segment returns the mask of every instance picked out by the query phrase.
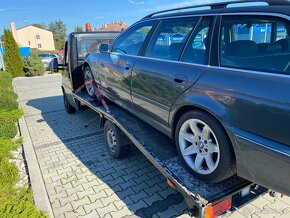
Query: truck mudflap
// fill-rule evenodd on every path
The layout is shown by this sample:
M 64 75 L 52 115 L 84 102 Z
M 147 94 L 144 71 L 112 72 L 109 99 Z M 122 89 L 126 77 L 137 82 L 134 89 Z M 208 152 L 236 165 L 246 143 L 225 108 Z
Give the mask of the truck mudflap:
M 190 215 L 198 217 L 214 217 L 221 212 L 223 213 L 231 208 L 234 201 L 239 202 L 239 193 L 243 190 L 249 190 L 254 184 L 251 182 L 236 176 L 234 176 L 226 180 L 216 184 L 209 184 L 204 182 L 191 174 L 177 153 L 175 146 L 169 138 L 130 113 L 113 103 L 109 104 L 110 113 L 107 113 L 105 109 L 94 101 L 96 100 L 91 98 L 84 92 L 73 94 L 74 98 L 95 111 L 99 114 L 101 118 L 109 120 L 119 127 L 120 129 L 131 141 L 164 176 L 170 186 L 178 191 L 182 194 L 190 209 Z M 267 190 L 265 189 L 254 192 L 249 192 L 253 198 L 265 192 Z M 232 198 L 234 194 L 238 194 L 238 197 Z M 210 214 L 216 214 L 213 216 Z

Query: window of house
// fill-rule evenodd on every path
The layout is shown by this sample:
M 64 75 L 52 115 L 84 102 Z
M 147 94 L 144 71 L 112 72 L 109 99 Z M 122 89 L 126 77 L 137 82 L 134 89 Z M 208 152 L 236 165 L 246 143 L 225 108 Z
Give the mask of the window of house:
M 220 50 L 220 63 L 222 66 L 246 69 L 267 72 L 283 73 L 290 74 L 290 36 L 289 38 L 290 25 L 289 21 L 279 18 L 263 16 L 224 16 L 222 24 Z
M 195 32 L 192 36 L 185 51 L 181 60 L 184 62 L 199 64 L 206 64 L 206 59 L 208 52 L 208 47 L 209 49 L 208 43 L 209 35 L 209 31 L 211 23 L 211 17 L 204 17 L 202 21 L 199 26 Z
M 42 45 L 41 44 L 37 44 L 38 48 L 42 48 Z
M 199 19 L 197 16 L 196 18 L 184 19 L 185 18 L 179 19 L 181 18 L 175 19 L 170 19 L 162 21 L 160 26 L 150 42 L 145 54 L 147 57 L 178 61 L 179 58 L 187 40 L 191 32 L 196 25 Z
M 134 26 L 125 33 L 115 42 L 113 47 L 112 52 L 122 54 L 134 55 L 138 55 L 139 52 L 143 45 L 143 43 L 155 23 L 155 21 L 147 21 L 149 22 L 145 22 L 135 25 L 137 26 Z
M 36 35 L 36 39 L 40 39 L 40 35 Z

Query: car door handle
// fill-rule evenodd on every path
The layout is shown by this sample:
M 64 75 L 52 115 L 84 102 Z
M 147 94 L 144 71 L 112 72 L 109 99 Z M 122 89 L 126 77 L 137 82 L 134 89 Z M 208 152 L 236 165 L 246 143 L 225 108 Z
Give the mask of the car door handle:
M 126 70 L 130 70 L 132 66 L 130 64 L 126 64 L 125 67 Z
M 188 79 L 186 76 L 182 75 L 174 75 L 173 80 L 175 83 L 179 84 L 183 84 L 187 82 L 188 80 Z

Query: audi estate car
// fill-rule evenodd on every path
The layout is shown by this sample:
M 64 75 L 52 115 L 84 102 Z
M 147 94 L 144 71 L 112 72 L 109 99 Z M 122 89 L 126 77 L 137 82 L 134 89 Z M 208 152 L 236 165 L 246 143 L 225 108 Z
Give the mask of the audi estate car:
M 244 178 L 286 194 L 290 195 L 290 48 L 290 2 L 277 0 L 254 3 L 250 1 L 239 1 L 234 4 L 217 3 L 206 7 L 191 7 L 159 12 L 147 16 L 131 26 L 109 45 L 101 44 L 100 52 L 90 53 L 84 64 L 84 80 L 89 81 L 93 78 L 104 96 L 130 112 L 174 140 L 179 154 L 193 174 L 209 183 L 217 183 L 236 174 Z M 86 82 L 87 93 L 93 97 L 94 91 L 91 82 Z

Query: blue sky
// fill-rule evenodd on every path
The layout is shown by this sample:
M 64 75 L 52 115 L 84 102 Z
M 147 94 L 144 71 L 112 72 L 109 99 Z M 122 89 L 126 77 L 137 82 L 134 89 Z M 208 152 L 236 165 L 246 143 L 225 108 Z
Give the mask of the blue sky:
M 141 18 L 152 12 L 165 9 L 216 1 L 218 0 L 139 0 L 131 0 L 137 3 L 143 2 L 145 3 L 137 5 L 129 2 L 129 0 L 84 0 L 48 0 L 44 1 L 38 0 L 0 0 L 0 35 L 2 35 L 4 28 L 10 28 L 9 23 L 11 20 L 15 21 L 17 29 L 28 24 L 37 23 L 45 23 L 47 24 L 51 21 L 60 19 L 63 20 L 67 27 L 68 31 L 67 33 L 73 31 L 74 27 L 78 25 L 84 27 L 86 22 L 90 22 L 93 27 L 98 27 L 105 22 L 110 23 L 108 22 L 123 20 L 129 26 Z

